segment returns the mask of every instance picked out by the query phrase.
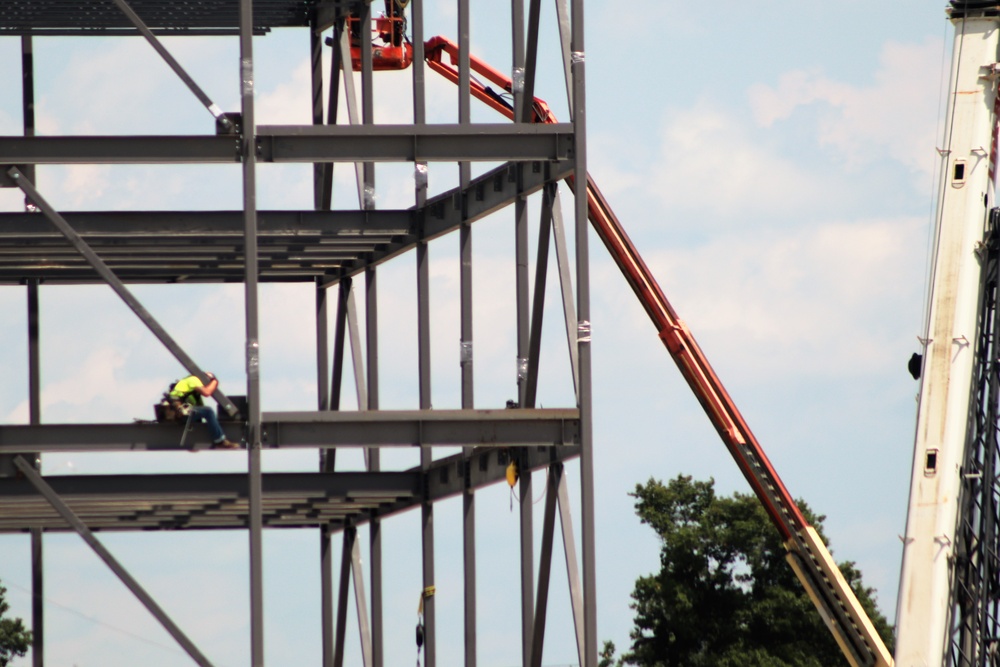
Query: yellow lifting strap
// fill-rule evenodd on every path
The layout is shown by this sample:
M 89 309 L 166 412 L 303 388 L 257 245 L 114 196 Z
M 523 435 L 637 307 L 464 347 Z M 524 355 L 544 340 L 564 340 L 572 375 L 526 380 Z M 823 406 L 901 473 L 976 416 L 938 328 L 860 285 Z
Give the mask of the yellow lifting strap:
M 436 587 L 432 585 L 423 589 L 420 596 L 418 607 L 418 614 L 422 616 L 424 609 L 424 600 L 434 595 L 436 591 Z

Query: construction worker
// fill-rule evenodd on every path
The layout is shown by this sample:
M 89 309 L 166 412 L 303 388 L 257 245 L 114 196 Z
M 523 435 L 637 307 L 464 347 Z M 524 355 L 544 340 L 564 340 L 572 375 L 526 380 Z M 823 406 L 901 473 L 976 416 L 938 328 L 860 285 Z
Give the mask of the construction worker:
M 188 376 L 175 383 L 170 392 L 170 397 L 189 404 L 194 418 L 204 422 L 208 426 L 213 442 L 213 448 L 224 449 L 236 449 L 240 447 L 239 443 L 227 440 L 219 422 L 215 410 L 208 406 L 204 406 L 203 397 L 210 397 L 215 391 L 218 386 L 218 379 L 211 373 L 205 373 L 210 381 L 208 385 L 204 385 L 202 381 L 195 375 Z

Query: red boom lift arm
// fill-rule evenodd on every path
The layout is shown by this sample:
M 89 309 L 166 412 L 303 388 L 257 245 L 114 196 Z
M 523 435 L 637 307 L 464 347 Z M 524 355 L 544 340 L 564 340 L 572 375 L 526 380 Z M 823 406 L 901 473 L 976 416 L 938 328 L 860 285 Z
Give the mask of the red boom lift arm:
M 786 557 L 850 663 L 854 667 L 891 667 L 893 661 L 871 622 L 816 531 L 805 519 L 686 325 L 678 316 L 599 189 L 587 175 L 588 218 L 655 326 L 659 336 L 781 536 L 787 551 Z M 474 77 L 470 79 L 470 91 L 473 96 L 513 121 L 513 107 L 504 96 L 512 93 L 511 77 L 470 56 L 470 70 L 499 88 L 500 93 Z M 425 42 L 425 59 L 429 67 L 454 83 L 458 83 L 458 46 L 440 35 Z M 556 118 L 543 100 L 535 98 L 532 103 L 532 122 L 557 123 Z M 566 179 L 570 187 L 576 191 L 575 178 Z M 403 57 L 398 68 L 404 68 L 410 64 Z

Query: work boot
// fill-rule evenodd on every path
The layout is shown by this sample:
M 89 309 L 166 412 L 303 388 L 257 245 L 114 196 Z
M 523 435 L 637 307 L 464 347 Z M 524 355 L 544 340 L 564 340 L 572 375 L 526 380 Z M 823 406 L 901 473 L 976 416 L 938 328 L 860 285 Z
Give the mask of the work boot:
M 213 443 L 212 449 L 240 449 L 240 444 L 227 439 L 223 439 L 223 440 Z

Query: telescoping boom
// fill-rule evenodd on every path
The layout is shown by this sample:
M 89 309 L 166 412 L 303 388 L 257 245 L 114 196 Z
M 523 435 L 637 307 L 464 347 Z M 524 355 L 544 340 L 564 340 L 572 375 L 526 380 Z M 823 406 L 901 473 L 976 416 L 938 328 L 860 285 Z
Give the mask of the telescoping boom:
M 892 658 L 867 615 L 816 531 L 805 519 L 686 325 L 678 316 L 595 183 L 588 175 L 586 185 L 589 219 L 652 321 L 661 339 L 739 467 L 781 535 L 787 550 L 787 559 L 852 666 L 878 667 L 893 665 Z M 471 56 L 470 69 L 503 91 L 498 92 L 474 78 L 470 83 L 470 94 L 513 120 L 514 109 L 502 95 L 512 90 L 512 82 L 508 76 Z M 442 37 L 434 37 L 425 43 L 425 57 L 430 68 L 457 84 L 458 45 Z M 532 122 L 557 123 L 547 103 L 535 97 L 532 108 Z M 574 177 L 566 179 L 571 188 L 578 190 Z

